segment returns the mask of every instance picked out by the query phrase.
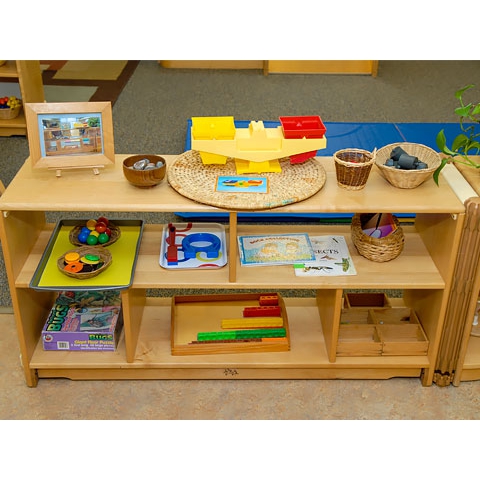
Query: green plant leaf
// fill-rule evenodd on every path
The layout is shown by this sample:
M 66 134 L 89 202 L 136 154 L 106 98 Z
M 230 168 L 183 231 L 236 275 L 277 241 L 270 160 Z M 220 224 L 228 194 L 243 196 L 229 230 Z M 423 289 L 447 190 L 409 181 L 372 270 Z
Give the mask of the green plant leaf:
M 443 128 L 437 135 L 436 140 L 437 148 L 438 146 L 439 150 L 443 152 L 445 147 L 446 147 L 446 138 L 445 133 Z
M 476 104 L 478 105 L 475 105 L 471 113 L 471 115 L 476 115 L 480 114 L 480 104 Z M 479 120 L 476 121 L 480 122 Z
M 460 149 L 464 149 L 469 143 L 469 138 L 464 134 L 460 134 L 453 140 L 451 149 L 455 152 L 459 151 Z
M 458 153 L 454 151 L 453 151 L 448 147 L 446 145 L 446 137 L 443 129 L 437 134 L 436 141 L 437 145 L 440 151 L 448 155 L 452 156 L 456 156 Z
M 472 150 L 476 149 L 477 151 L 480 150 L 480 142 L 474 141 L 470 143 L 466 149 L 465 153 L 467 153 Z
M 455 92 L 455 97 L 459 99 L 461 99 L 464 92 L 474 87 L 476 85 L 472 84 L 468 84 L 470 85 L 464 86 L 464 87 L 460 89 Z
M 468 104 L 468 105 L 455 108 L 454 113 L 455 111 L 455 114 L 461 117 L 468 117 L 472 106 L 472 104 Z
M 433 175 L 433 179 L 437 185 L 438 187 L 439 183 L 439 176 L 441 171 L 445 166 L 448 163 L 449 159 L 447 158 L 443 158 L 439 166 L 435 171 Z

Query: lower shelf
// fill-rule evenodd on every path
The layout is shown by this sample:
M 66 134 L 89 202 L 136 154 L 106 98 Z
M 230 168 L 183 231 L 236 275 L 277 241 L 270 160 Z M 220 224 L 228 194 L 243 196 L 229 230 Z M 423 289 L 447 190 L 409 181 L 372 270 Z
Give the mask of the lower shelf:
M 430 366 L 428 356 L 350 357 L 341 357 L 334 363 L 329 363 L 315 298 L 284 298 L 289 318 L 291 350 L 286 352 L 271 352 L 171 356 L 170 329 L 171 298 L 147 298 L 134 360 L 131 364 L 126 361 L 124 337 L 120 339 L 119 345 L 116 352 L 67 352 L 61 351 L 49 352 L 43 350 L 41 340 L 37 345 L 29 367 L 37 370 L 39 378 L 61 377 L 75 379 L 301 379 L 385 379 L 395 377 L 421 377 L 422 369 Z

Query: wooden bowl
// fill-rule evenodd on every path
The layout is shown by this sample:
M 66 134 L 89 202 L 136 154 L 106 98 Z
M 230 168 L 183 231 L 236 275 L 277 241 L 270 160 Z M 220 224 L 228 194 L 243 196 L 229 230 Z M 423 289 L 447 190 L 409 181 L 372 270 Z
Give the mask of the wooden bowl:
M 126 158 L 123 162 L 123 172 L 126 179 L 133 185 L 140 188 L 150 188 L 161 183 L 165 176 L 166 172 L 166 162 L 163 157 L 155 155 L 135 155 Z M 145 159 L 154 164 L 160 161 L 163 162 L 163 166 L 145 170 L 138 170 L 133 168 L 133 165 L 142 160 Z

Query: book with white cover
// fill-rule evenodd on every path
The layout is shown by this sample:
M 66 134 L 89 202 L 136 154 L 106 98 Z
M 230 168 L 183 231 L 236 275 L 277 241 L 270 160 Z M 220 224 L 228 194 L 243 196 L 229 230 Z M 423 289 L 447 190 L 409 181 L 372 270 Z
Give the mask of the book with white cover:
M 310 241 L 314 250 L 315 256 L 315 261 L 311 262 L 296 263 L 294 266 L 295 275 L 300 276 L 330 276 L 353 275 L 357 274 L 344 237 L 337 235 L 329 235 L 325 236 L 310 236 Z

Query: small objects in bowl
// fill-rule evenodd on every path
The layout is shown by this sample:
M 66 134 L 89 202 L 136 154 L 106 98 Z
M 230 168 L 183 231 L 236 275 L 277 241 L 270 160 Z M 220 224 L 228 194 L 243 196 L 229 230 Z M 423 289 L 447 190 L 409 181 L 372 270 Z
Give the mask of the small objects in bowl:
M 73 278 L 84 279 L 95 277 L 109 267 L 112 261 L 112 255 L 105 247 L 81 247 L 80 248 L 67 251 L 57 260 L 57 266 L 62 273 Z
M 426 181 L 432 178 L 441 161 L 439 153 L 427 146 L 420 144 L 405 142 L 400 142 L 384 146 L 377 151 L 375 163 L 382 176 L 392 185 L 398 188 L 406 188 L 404 189 L 416 188 Z
M 399 169 L 408 170 L 422 170 L 428 168 L 428 164 L 424 162 L 419 160 L 417 156 L 410 155 L 406 152 L 399 146 L 396 146 L 392 151 L 389 158 L 385 161 L 384 165 L 395 168 Z
M 123 162 L 123 172 L 126 179 L 133 185 L 140 188 L 149 188 L 159 184 L 164 179 L 166 172 L 166 163 L 163 157 L 156 155 L 135 155 L 126 158 Z
M 97 245 L 108 246 L 117 241 L 121 233 L 120 229 L 105 217 L 101 216 L 96 219 L 91 219 L 80 225 L 75 226 L 70 232 L 69 237 L 70 243 L 77 246 L 88 245 L 92 246 Z

